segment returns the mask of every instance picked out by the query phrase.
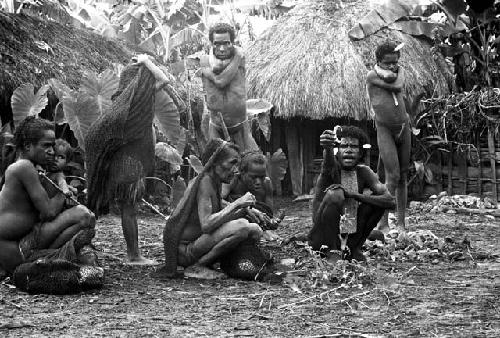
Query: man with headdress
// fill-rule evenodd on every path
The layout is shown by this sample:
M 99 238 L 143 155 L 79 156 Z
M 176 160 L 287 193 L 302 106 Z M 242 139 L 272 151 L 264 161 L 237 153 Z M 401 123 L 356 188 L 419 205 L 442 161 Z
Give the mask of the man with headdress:
M 136 63 L 128 65 L 122 72 L 120 77 L 119 88 L 112 98 L 112 106 L 109 112 L 103 115 L 91 125 L 86 140 L 86 157 L 88 181 L 88 206 L 97 216 L 108 212 L 109 203 L 115 200 L 120 204 L 122 222 L 122 227 L 127 247 L 127 263 L 142 265 L 155 263 L 140 254 L 138 243 L 138 229 L 136 211 L 136 203 L 141 200 L 144 190 L 144 177 L 153 171 L 155 142 L 152 124 L 154 115 L 154 101 L 157 84 L 168 92 L 175 101 L 175 95 L 171 92 L 166 75 L 151 61 L 147 55 L 139 55 Z
M 178 265 L 185 267 L 196 265 L 209 267 L 243 242 L 249 239 L 258 240 L 263 233 L 258 224 L 248 221 L 245 216 L 253 211 L 249 210 L 255 203 L 255 197 L 250 193 L 245 194 L 231 203 L 226 205 L 221 198 L 222 183 L 229 183 L 237 171 L 240 158 L 238 146 L 217 138 L 209 141 L 202 157 L 204 169 L 196 178 L 191 181 L 183 197 L 167 222 L 164 232 L 164 236 L 166 272 L 170 275 L 175 275 Z
M 242 152 L 251 151 L 259 149 L 251 133 L 251 127 L 247 117 L 246 104 L 246 89 L 245 60 L 242 49 L 234 45 L 235 31 L 233 27 L 225 23 L 218 23 L 209 29 L 209 39 L 212 45 L 211 53 L 202 57 L 200 61 L 201 65 L 202 80 L 206 96 L 207 106 L 210 114 L 209 131 L 209 139 L 218 137 L 224 139 L 229 140 L 239 146 Z
M 352 126 L 341 126 L 331 130 L 325 130 L 320 137 L 320 143 L 324 147 L 321 171 L 315 186 L 315 195 L 313 201 L 313 226 L 308 235 L 309 243 L 313 249 L 321 252 L 334 260 L 340 258 L 340 251 L 346 258 L 361 261 L 366 260 L 361 250 L 364 243 L 369 236 L 386 209 L 395 207 L 395 201 L 384 184 L 380 182 L 376 174 L 367 166 L 359 163 L 364 156 L 364 145 L 368 143 L 367 135 L 360 129 Z M 365 189 L 371 191 L 371 195 L 363 194 Z M 337 154 L 332 153 L 334 148 L 338 149 Z

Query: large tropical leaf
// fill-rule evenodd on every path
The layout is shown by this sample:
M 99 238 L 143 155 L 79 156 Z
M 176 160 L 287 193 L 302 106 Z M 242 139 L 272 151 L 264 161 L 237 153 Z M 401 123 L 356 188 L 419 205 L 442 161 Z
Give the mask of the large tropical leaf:
M 270 164 L 270 174 L 273 184 L 275 184 L 283 179 L 287 171 L 288 163 L 286 156 L 280 147 L 271 157 Z
M 52 78 L 48 80 L 48 84 L 49 86 L 54 92 L 57 98 L 61 101 L 64 96 L 65 93 L 69 93 L 70 92 L 70 88 L 57 79 L 56 78 Z
M 180 132 L 178 141 L 176 145 L 176 148 L 181 155 L 183 154 L 187 143 L 187 132 L 185 128 L 184 127 L 180 127 Z
M 85 138 L 88 132 L 88 130 L 91 124 L 96 121 L 100 114 L 99 109 L 95 100 L 95 99 L 84 92 L 77 92 L 72 91 L 63 97 L 64 113 L 68 124 L 78 142 L 78 144 L 84 151 L 85 143 Z
M 163 90 L 156 92 L 155 103 L 155 123 L 159 129 L 167 138 L 171 144 L 177 145 L 178 143 L 181 131 L 180 122 L 180 115 L 176 105 L 173 100 L 167 92 Z
M 118 88 L 119 79 L 112 69 L 108 69 L 98 75 L 93 72 L 86 72 L 83 77 L 80 90 L 85 93 L 94 100 L 98 108 L 99 114 L 102 114 L 112 105 L 111 98 Z
M 458 16 L 466 12 L 467 7 L 465 2 L 462 0 L 441 0 L 441 6 L 444 10 L 447 15 L 452 21 L 453 23 L 457 22 Z M 481 1 L 475 0 L 479 3 Z
M 48 89 L 48 85 L 43 86 L 34 94 L 34 88 L 32 84 L 24 84 L 16 88 L 11 98 L 11 105 L 13 114 L 14 124 L 16 127 L 19 122 L 28 116 L 36 116 L 47 106 L 48 100 L 46 93 Z
M 67 123 L 66 119 L 64 115 L 63 107 L 63 103 L 62 101 L 65 94 L 71 91 L 69 87 L 68 87 L 57 79 L 52 78 L 48 80 L 48 84 L 55 94 L 59 101 L 54 111 L 54 122 L 60 125 L 66 123 Z
M 156 55 L 159 51 L 161 52 L 162 43 L 162 39 L 160 33 L 158 29 L 155 29 L 150 35 L 139 44 L 139 48 L 143 50 Z
M 206 26 L 202 23 L 198 23 L 193 25 L 192 25 L 185 28 L 172 35 L 170 38 L 170 44 L 169 48 L 171 49 L 179 46 L 186 43 L 190 43 L 195 42 L 200 43 L 205 37 Z
M 270 115 L 270 111 L 273 106 L 271 103 L 263 99 L 250 99 L 246 101 L 247 110 L 247 114 L 250 119 L 256 119 L 258 124 L 259 129 L 260 129 L 268 142 L 270 141 L 271 131 Z
M 271 132 L 271 126 L 270 117 L 269 113 L 259 113 L 257 119 L 258 117 L 258 122 L 259 128 L 262 132 L 267 142 L 270 142 Z
M 21 4 L 18 9 L 18 13 L 28 14 L 37 17 L 41 17 L 39 16 L 47 17 L 62 24 L 66 24 L 72 22 L 71 16 L 68 12 L 66 8 L 57 0 L 25 0 L 23 1 L 18 1 L 22 3 Z
M 190 165 L 197 174 L 200 174 L 203 170 L 204 167 L 202 163 L 198 157 L 194 155 L 190 155 L 187 160 Z
M 175 208 L 183 196 L 187 187 L 184 179 L 180 176 L 175 180 L 174 181 L 172 187 L 172 202 L 171 208 Z
M 130 16 L 128 20 L 123 26 L 123 30 L 118 33 L 119 37 L 134 45 L 138 45 L 141 41 L 141 28 L 139 20 L 132 16 Z
M 158 142 L 155 146 L 155 155 L 161 159 L 171 164 L 177 165 L 181 165 L 183 161 L 181 156 L 178 152 L 176 148 L 173 147 L 167 143 L 163 142 Z

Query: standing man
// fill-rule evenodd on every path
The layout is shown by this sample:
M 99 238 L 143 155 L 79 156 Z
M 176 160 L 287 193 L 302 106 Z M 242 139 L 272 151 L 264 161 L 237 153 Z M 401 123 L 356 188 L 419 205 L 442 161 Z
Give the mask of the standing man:
M 338 131 L 326 130 L 320 137 L 320 143 L 324 147 L 321 171 L 315 186 L 315 195 L 313 201 L 313 227 L 308 235 L 309 243 L 313 249 L 322 251 L 335 260 L 339 258 L 335 251 L 348 251 L 347 258 L 362 261 L 366 260 L 361 250 L 362 246 L 381 217 L 386 209 L 395 207 L 395 202 L 385 185 L 380 182 L 377 176 L 368 166 L 359 163 L 364 156 L 363 145 L 368 142 L 367 136 L 361 129 L 351 126 L 341 126 Z M 364 189 L 368 189 L 373 193 L 369 195 L 363 194 Z M 338 147 L 338 152 L 334 156 L 333 147 Z
M 225 23 L 218 23 L 209 29 L 209 39 L 212 45 L 211 54 L 202 56 L 201 63 L 202 80 L 206 96 L 206 100 L 209 112 L 209 140 L 218 137 L 234 143 L 240 147 L 242 153 L 259 149 L 251 133 L 251 127 L 247 117 L 246 106 L 245 60 L 242 49 L 234 45 L 235 31 L 233 27 Z

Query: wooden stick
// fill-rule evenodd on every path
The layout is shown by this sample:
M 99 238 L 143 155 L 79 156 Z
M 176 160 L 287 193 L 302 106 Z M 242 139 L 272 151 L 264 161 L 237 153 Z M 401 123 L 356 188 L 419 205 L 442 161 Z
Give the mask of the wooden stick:
M 142 202 L 144 203 L 155 212 L 159 215 L 163 217 L 165 219 L 163 220 L 168 220 L 169 218 L 170 217 L 163 214 L 163 213 L 159 211 L 156 207 L 147 201 L 143 198 L 142 197 Z
M 488 124 L 488 146 L 490 158 L 491 173 L 492 183 L 493 195 L 495 202 L 498 202 L 497 181 L 496 183 L 496 158 L 494 142 L 494 137 L 493 132 L 491 128 L 491 124 L 489 122 Z
M 284 308 L 290 306 L 302 303 L 307 301 L 318 297 L 320 298 L 324 295 L 329 293 L 340 289 L 342 287 L 337 287 L 323 292 L 318 295 L 318 294 L 302 299 L 302 300 L 291 303 L 278 306 L 278 309 Z
M 220 120 L 221 125 L 220 125 L 223 131 L 224 139 L 224 140 L 229 141 L 230 141 L 230 136 L 226 125 L 224 121 L 222 113 L 220 111 L 218 112 L 217 112 L 219 120 Z
M 500 210 L 498 209 L 481 209 L 463 208 L 455 208 L 449 210 L 454 210 L 458 213 L 463 214 L 467 214 L 486 215 L 490 215 L 496 217 L 500 217 Z
M 453 144 L 450 143 L 450 151 L 448 155 L 448 185 L 447 189 L 448 195 L 452 195 L 453 193 L 453 180 L 452 176 L 453 164 Z
M 478 155 L 478 161 L 479 169 L 477 178 L 478 182 L 478 193 L 481 197 L 482 195 L 482 179 L 481 181 L 482 175 L 482 161 L 480 149 L 480 138 L 479 131 L 476 136 L 476 140 Z
M 65 197 L 70 199 L 70 200 L 78 205 L 81 205 L 74 197 L 66 195 L 62 189 L 53 181 L 44 173 L 41 171 L 39 171 L 39 176 L 45 179 L 57 190 L 64 195 L 65 195 Z

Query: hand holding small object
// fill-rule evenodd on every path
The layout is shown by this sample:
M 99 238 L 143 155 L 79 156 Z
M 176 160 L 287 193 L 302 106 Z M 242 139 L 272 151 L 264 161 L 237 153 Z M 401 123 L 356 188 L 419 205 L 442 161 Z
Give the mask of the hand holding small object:
M 237 208 L 244 208 L 255 205 L 256 200 L 254 195 L 249 192 L 246 193 L 246 194 L 240 197 L 234 201 L 235 204 Z
M 320 142 L 321 146 L 326 147 L 330 147 L 335 145 L 337 141 L 337 139 L 336 132 L 333 130 L 326 130 L 321 134 L 320 138 Z

